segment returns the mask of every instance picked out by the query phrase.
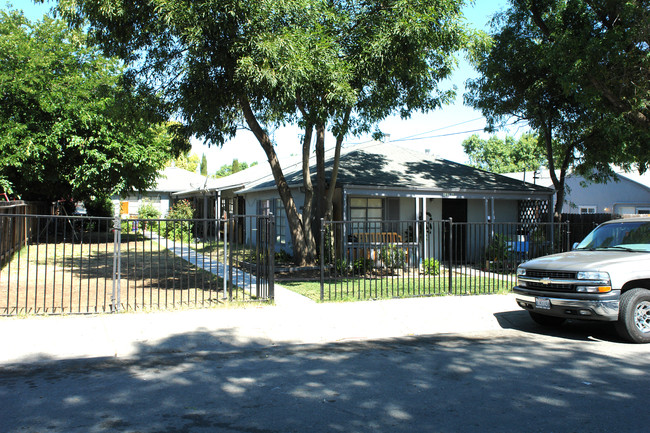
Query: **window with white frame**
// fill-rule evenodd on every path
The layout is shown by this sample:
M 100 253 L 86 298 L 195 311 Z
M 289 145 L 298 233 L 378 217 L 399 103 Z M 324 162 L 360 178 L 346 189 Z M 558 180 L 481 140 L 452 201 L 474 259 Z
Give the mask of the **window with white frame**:
M 583 214 L 595 214 L 596 212 L 596 206 L 580 206 L 580 213 Z
M 276 243 L 282 244 L 286 244 L 287 219 L 285 210 L 281 199 L 280 198 L 272 200 L 270 199 L 258 200 L 257 206 L 258 210 L 258 215 L 268 215 L 273 212 L 275 222 L 276 238 Z
M 274 212 L 275 218 L 276 242 L 282 244 L 286 244 L 287 221 L 286 212 L 283 205 L 282 200 L 278 198 L 275 201 L 275 208 Z
M 381 222 L 383 218 L 383 198 L 354 197 L 350 197 L 350 221 L 357 224 L 353 224 L 356 230 L 367 232 L 376 232 L 381 231 Z

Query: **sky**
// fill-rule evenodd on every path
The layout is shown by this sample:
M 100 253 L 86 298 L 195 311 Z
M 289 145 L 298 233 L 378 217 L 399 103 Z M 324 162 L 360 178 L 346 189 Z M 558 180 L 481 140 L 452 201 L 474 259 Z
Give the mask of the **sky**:
M 426 114 L 414 113 L 408 120 L 403 120 L 396 116 L 389 117 L 378 125 L 383 133 L 390 135 L 390 140 L 400 146 L 423 152 L 427 151 L 437 157 L 461 163 L 468 163 L 468 158 L 462 148 L 462 142 L 474 133 L 486 139 L 489 135 L 483 131 L 485 120 L 481 113 L 463 104 L 464 83 L 468 79 L 477 77 L 476 71 L 465 61 L 461 58 L 459 66 L 450 79 L 442 83 L 441 88 L 457 87 L 457 95 L 455 103 Z M 214 146 L 209 147 L 198 139 L 192 139 L 192 152 L 201 157 L 204 153 L 208 162 L 208 174 L 214 174 L 223 164 L 230 164 L 233 159 L 249 163 L 255 162 L 266 163 L 266 156 L 253 134 L 246 130 L 240 130 L 235 138 L 225 143 L 222 148 Z M 464 12 L 466 19 L 471 26 L 487 30 L 490 18 L 496 13 L 506 8 L 508 0 L 477 0 L 475 5 L 467 7 Z M 281 163 L 291 156 L 301 153 L 300 129 L 296 127 L 285 127 L 271 132 L 272 138 L 276 144 L 276 151 Z M 22 9 L 30 20 L 40 19 L 55 2 L 34 5 L 32 0 L 14 0 L 13 8 Z M 356 137 L 349 136 L 344 143 L 344 148 L 372 140 L 370 136 Z M 502 137 L 509 135 L 518 136 L 526 130 L 521 126 L 513 126 L 496 134 Z M 326 148 L 332 148 L 335 143 L 333 137 L 328 136 L 326 140 Z

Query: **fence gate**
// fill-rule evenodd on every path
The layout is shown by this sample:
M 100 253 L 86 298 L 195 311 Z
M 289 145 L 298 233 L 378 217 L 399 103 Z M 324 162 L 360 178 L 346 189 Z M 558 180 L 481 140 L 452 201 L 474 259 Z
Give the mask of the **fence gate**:
M 3 213 L 0 217 L 0 258 L 0 315 L 41 314 L 78 314 L 210 306 L 232 301 L 266 301 L 274 298 L 274 248 L 275 230 L 272 217 L 236 215 L 225 220 L 203 219 L 181 220 L 159 219 L 120 219 L 77 216 L 9 215 Z M 213 235 L 209 238 L 200 238 L 207 225 Z

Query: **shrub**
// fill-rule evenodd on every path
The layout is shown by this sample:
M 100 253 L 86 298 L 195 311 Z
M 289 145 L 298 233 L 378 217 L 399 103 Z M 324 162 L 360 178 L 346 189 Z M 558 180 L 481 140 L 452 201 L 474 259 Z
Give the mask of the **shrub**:
M 160 212 L 149 200 L 145 199 L 140 206 L 138 210 L 138 218 L 140 221 L 140 227 L 143 232 L 148 229 L 153 230 L 157 227 L 157 221 L 145 221 L 147 220 L 156 219 L 160 218 Z
M 156 219 L 160 218 L 161 214 L 159 210 L 148 200 L 145 199 L 140 206 L 138 212 L 138 219 Z
M 171 238 L 174 240 L 179 241 L 190 242 L 192 238 L 193 226 L 193 222 L 187 220 L 191 220 L 194 216 L 194 210 L 191 204 L 188 200 L 181 200 L 173 205 L 167 215 L 167 219 L 175 221 L 168 221 L 160 228 L 166 238 Z
M 194 209 L 191 204 L 189 200 L 181 200 L 174 204 L 167 214 L 167 218 L 177 220 L 190 219 L 194 218 Z
M 385 266 L 390 269 L 395 269 L 404 268 L 406 264 L 406 254 L 403 248 L 393 244 L 387 246 L 383 246 L 380 252 L 380 258 L 384 265 Z
M 429 275 L 438 275 L 440 272 L 440 265 L 439 261 L 433 258 L 428 258 L 423 261 L 423 273 Z
M 356 260 L 355 260 L 352 266 L 354 271 L 358 273 L 367 271 L 366 270 L 374 269 L 374 261 L 370 259 L 360 258 Z
M 87 211 L 88 216 L 105 217 L 114 217 L 114 207 L 113 203 L 109 197 L 104 196 L 102 197 L 96 197 L 91 200 L 84 203 Z

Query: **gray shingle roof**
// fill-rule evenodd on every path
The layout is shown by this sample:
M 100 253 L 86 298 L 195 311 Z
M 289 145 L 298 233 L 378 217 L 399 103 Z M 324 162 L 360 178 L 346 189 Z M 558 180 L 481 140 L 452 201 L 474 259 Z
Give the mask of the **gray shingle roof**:
M 447 160 L 437 158 L 390 143 L 372 143 L 342 150 L 337 185 L 385 187 L 437 191 L 480 191 L 552 193 L 548 188 L 520 181 Z M 302 174 L 301 167 L 294 167 L 285 170 L 284 174 L 289 185 L 302 186 Z M 267 189 L 275 186 L 274 179 L 266 177 L 249 185 L 243 192 Z M 326 172 L 330 174 L 333 163 L 333 152 L 326 157 Z M 311 165 L 311 175 L 315 177 L 315 165 Z

